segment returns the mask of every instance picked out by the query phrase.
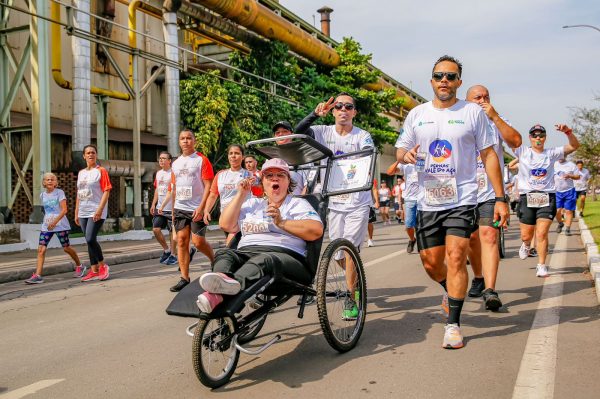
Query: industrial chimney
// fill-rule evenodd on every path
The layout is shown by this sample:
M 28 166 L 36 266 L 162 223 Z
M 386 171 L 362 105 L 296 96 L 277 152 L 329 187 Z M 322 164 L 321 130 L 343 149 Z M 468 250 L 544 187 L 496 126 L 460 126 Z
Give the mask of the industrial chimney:
M 330 15 L 334 10 L 327 6 L 325 6 L 321 8 L 316 11 L 321 14 L 321 30 L 323 34 L 329 37 L 330 37 Z

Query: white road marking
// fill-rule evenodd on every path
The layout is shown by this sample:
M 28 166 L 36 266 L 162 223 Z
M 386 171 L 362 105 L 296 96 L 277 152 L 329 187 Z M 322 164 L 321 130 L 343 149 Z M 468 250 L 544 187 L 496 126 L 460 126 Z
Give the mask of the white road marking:
M 368 267 L 385 261 L 389 259 L 391 259 L 404 253 L 406 253 L 406 250 L 400 250 L 402 251 L 397 251 L 382 257 L 367 262 L 362 266 L 367 267 Z
M 553 253 L 550 260 L 550 277 L 545 278 L 542 293 L 530 331 L 514 389 L 513 394 L 513 399 L 530 398 L 553 399 L 555 379 L 557 352 L 557 339 L 559 324 L 559 314 L 562 303 L 563 285 L 564 280 L 560 270 L 567 260 L 567 239 L 565 235 L 559 235 L 554 247 Z
M 49 387 L 58 383 L 65 381 L 65 379 L 52 379 L 50 380 L 41 380 L 32 384 L 0 395 L 0 399 L 19 399 L 29 395 L 34 394 L 41 390 Z

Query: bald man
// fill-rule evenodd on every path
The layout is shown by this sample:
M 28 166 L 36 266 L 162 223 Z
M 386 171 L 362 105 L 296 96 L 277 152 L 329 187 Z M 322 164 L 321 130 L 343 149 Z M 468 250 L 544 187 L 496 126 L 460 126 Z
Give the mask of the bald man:
M 487 177 L 483 163 L 478 153 L 477 163 L 478 199 L 478 219 L 476 229 L 472 234 L 470 239 L 469 258 L 474 274 L 471 288 L 467 294 L 471 297 L 483 297 L 486 309 L 495 311 L 503 305 L 495 289 L 498 267 L 500 262 L 498 246 L 498 229 L 494 225 L 494 214 L 495 196 L 494 191 Z M 504 169 L 503 142 L 513 149 L 519 147 L 522 142 L 521 134 L 516 130 L 504 119 L 500 116 L 490 102 L 489 90 L 481 85 L 475 85 L 468 89 L 466 100 L 478 104 L 487 115 L 492 132 L 498 136 L 498 140 L 494 147 L 502 170 Z

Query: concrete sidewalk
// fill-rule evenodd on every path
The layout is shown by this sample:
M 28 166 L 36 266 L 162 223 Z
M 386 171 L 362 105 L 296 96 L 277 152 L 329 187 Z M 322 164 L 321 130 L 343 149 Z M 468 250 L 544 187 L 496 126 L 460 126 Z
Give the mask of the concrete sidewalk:
M 108 241 L 100 243 L 107 264 L 111 266 L 126 263 L 160 258 L 163 251 L 161 247 L 155 239 L 138 241 Z M 28 279 L 36 268 L 37 250 L 26 250 L 12 253 L 3 253 L 0 257 L 0 283 Z M 51 275 L 73 271 L 75 265 L 71 258 L 60 248 L 47 249 L 43 275 Z M 213 249 L 225 246 L 225 237 L 221 230 L 208 231 L 206 236 Z M 73 245 L 79 256 L 82 263 L 89 266 L 89 257 L 87 251 L 87 245 Z

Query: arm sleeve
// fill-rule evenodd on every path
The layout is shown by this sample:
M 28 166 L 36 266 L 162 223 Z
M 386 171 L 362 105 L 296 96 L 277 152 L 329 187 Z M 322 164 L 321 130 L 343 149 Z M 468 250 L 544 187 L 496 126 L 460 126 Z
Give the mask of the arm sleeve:
M 299 198 L 295 198 L 299 202 L 289 211 L 289 215 L 292 220 L 314 220 L 322 223 L 322 222 L 318 214 L 310 204 L 306 200 Z
M 102 191 L 104 192 L 112 189 L 112 185 L 107 171 L 103 167 L 99 167 L 100 175 L 101 173 L 100 182 L 100 186 Z
M 361 150 L 369 148 L 373 148 L 374 145 L 372 137 L 367 131 L 363 131 L 363 133 L 361 136 L 359 144 Z
M 67 199 L 65 194 L 64 191 L 59 189 L 58 194 L 58 198 L 59 202 L 60 202 Z
M 400 132 L 399 136 L 395 144 L 395 147 L 404 149 L 408 151 L 413 148 L 416 144 L 416 138 L 415 133 L 413 129 L 412 122 L 412 113 L 409 113 L 405 120 L 403 127 Z
M 215 176 L 215 177 L 212 182 L 210 189 L 210 192 L 215 194 L 219 195 L 218 184 L 218 180 L 221 173 L 221 171 L 219 171 Z
M 560 146 L 562 147 L 558 147 L 552 148 L 551 155 L 551 161 L 553 162 L 564 158 L 564 146 Z
M 201 179 L 204 180 L 209 180 L 214 178 L 214 174 L 212 165 L 208 159 L 207 157 L 202 154 L 198 153 L 202 158 L 203 162 L 202 161 Z
M 295 134 L 303 134 L 308 136 L 314 139 L 315 138 L 315 134 L 312 128 L 313 123 L 320 117 L 313 111 L 307 116 L 303 119 L 295 126 L 294 131 Z

